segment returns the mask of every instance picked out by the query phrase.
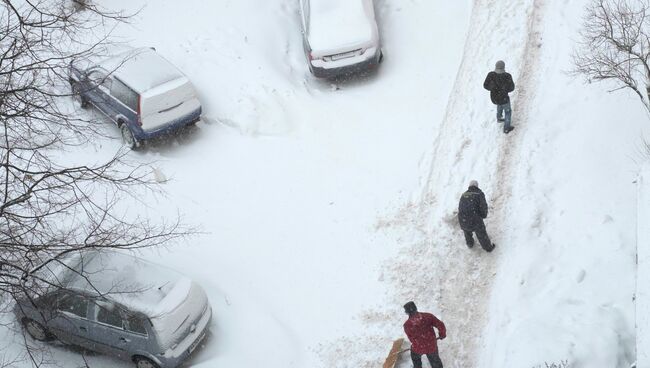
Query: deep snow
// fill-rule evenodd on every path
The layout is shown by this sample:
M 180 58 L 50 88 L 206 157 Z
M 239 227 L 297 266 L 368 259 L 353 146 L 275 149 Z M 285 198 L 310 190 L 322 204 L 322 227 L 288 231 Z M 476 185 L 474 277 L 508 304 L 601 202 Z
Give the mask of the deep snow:
M 144 7 L 131 24 L 119 27 L 115 34 L 135 46 L 152 46 L 193 80 L 204 106 L 205 118 L 198 131 L 177 143 L 157 145 L 133 157 L 144 162 L 156 160 L 152 175 L 171 179 L 165 185 L 169 195 L 137 210 L 154 217 L 167 217 L 182 212 L 188 222 L 201 224 L 206 234 L 173 248 L 141 254 L 146 258 L 178 270 L 198 281 L 206 290 L 214 308 L 213 333 L 192 363 L 200 367 L 377 367 L 383 359 L 392 339 L 402 336 L 403 303 L 413 298 L 422 310 L 432 311 L 448 325 L 448 338 L 439 344 L 446 367 L 531 367 L 567 359 L 576 367 L 627 367 L 633 358 L 634 337 L 635 174 L 646 115 L 633 95 L 623 92 L 607 94 L 605 85 L 584 85 L 566 75 L 584 1 L 499 0 L 375 2 L 386 57 L 377 74 L 339 83 L 318 82 L 308 75 L 301 44 L 297 1 L 236 1 L 106 0 L 102 5 L 132 11 Z M 466 248 L 455 221 L 456 202 L 470 179 L 478 179 L 492 206 L 487 228 L 498 248 L 493 254 Z M 504 137 L 494 119 L 494 108 L 481 82 L 497 59 L 504 59 L 518 86 L 513 96 L 514 133 Z M 57 360 L 80 365 L 77 351 L 59 347 L 53 350 Z M 96 154 L 113 153 L 121 142 L 104 138 L 95 144 Z M 130 366 L 100 355 L 89 357 L 97 367 Z M 10 331 L 2 341 L 20 341 Z

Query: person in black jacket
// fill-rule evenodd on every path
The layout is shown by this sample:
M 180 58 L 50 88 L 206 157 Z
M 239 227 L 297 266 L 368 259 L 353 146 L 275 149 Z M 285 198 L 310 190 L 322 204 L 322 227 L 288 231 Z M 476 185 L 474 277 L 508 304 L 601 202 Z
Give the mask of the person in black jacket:
M 490 92 L 491 101 L 497 106 L 497 122 L 504 122 L 503 132 L 507 134 L 515 128 L 511 124 L 511 116 L 512 112 L 510 102 L 509 93 L 515 90 L 515 86 L 511 75 L 505 71 L 505 63 L 501 61 L 496 62 L 495 71 L 489 72 L 484 82 L 484 88 Z
M 484 193 L 479 189 L 477 181 L 472 180 L 467 191 L 463 193 L 459 201 L 458 218 L 460 226 L 464 233 L 467 245 L 470 249 L 474 244 L 473 233 L 476 233 L 479 242 L 484 250 L 490 252 L 495 248 L 495 244 L 491 242 L 489 237 L 483 220 L 488 217 L 488 207 Z

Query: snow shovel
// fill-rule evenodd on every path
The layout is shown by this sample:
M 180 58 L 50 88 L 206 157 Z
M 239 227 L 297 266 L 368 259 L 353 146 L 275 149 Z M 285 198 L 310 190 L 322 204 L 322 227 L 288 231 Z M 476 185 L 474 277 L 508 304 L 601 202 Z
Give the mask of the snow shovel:
M 388 356 L 383 364 L 383 368 L 394 368 L 400 354 L 410 350 L 409 348 L 402 350 L 401 348 L 405 338 L 399 338 L 393 342 L 393 344 Z

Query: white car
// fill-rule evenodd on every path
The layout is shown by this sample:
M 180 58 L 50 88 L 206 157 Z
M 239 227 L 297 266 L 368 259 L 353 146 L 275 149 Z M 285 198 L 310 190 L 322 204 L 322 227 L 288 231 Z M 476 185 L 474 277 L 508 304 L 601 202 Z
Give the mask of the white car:
M 317 77 L 332 77 L 357 71 L 376 67 L 382 61 L 382 53 L 375 15 L 373 0 L 300 0 L 300 9 L 302 24 L 303 41 L 310 71 Z

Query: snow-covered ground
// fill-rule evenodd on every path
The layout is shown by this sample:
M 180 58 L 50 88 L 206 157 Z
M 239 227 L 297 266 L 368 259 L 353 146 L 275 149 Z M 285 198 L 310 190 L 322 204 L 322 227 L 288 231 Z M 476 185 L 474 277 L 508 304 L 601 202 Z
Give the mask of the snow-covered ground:
M 296 1 L 160 1 L 147 5 L 145 1 L 103 1 L 110 8 L 143 9 L 132 23 L 117 30 L 115 34 L 136 45 L 151 46 L 191 77 L 205 106 L 206 123 L 184 144 L 155 147 L 140 156 L 143 161 L 157 160 L 159 170 L 172 181 L 165 186 L 170 196 L 145 211 L 151 215 L 183 213 L 187 222 L 200 224 L 207 234 L 172 249 L 146 257 L 181 271 L 203 284 L 214 306 L 213 335 L 194 363 L 207 366 L 311 367 L 366 360 L 367 355 L 350 350 L 345 357 L 329 348 L 341 338 L 363 339 L 367 331 L 360 311 L 384 308 L 386 287 L 379 281 L 381 264 L 398 249 L 393 240 L 373 231 L 378 216 L 395 203 L 405 201 L 419 182 L 419 166 L 444 111 L 463 48 L 469 3 L 442 6 L 444 2 L 394 4 L 377 2 L 386 58 L 377 74 L 336 85 L 310 78 L 302 49 Z M 370 357 L 381 360 L 389 346 L 371 346 Z M 106 140 L 96 149 L 110 151 L 119 147 L 120 142 Z M 389 310 L 401 316 L 401 303 Z M 186 21 L 171 23 L 181 13 Z M 399 327 L 386 341 L 401 334 Z M 325 363 L 333 353 L 337 362 Z M 441 21 L 431 24 L 431 16 Z M 448 29 L 459 29 L 451 36 Z
M 566 72 L 571 69 L 571 55 L 585 2 L 540 2 L 543 21 L 539 28 L 540 60 L 535 67 L 536 83 L 529 89 L 526 121 L 522 123 L 525 135 L 521 137 L 519 154 L 509 159 L 510 173 L 508 180 L 515 181 L 506 201 L 501 237 L 506 240 L 491 299 L 489 323 L 485 334 L 496 338 L 487 339 L 480 358 L 483 367 L 510 366 L 529 366 L 545 362 L 567 360 L 575 367 L 627 367 L 634 359 L 634 295 L 636 199 L 635 179 L 638 171 L 637 163 L 642 160 L 642 137 L 647 134 L 647 116 L 638 100 L 627 92 L 611 94 L 605 92 L 611 85 L 586 85 L 567 76 Z
M 198 367 L 378 367 L 393 339 L 402 336 L 403 304 L 410 299 L 448 324 L 448 338 L 439 344 L 445 367 L 529 367 L 567 360 L 575 367 L 627 367 L 634 359 L 635 177 L 647 115 L 633 95 L 605 93 L 606 85 L 584 85 L 567 74 L 585 0 L 548 2 L 539 0 L 411 1 L 375 0 L 386 60 L 375 74 L 335 84 L 310 78 L 302 50 L 296 1 L 215 0 L 105 0 L 105 7 L 138 12 L 131 25 L 119 26 L 114 35 L 136 46 L 151 46 L 186 73 L 195 84 L 204 106 L 205 121 L 193 135 L 177 143 L 157 145 L 133 156 L 144 162 L 155 160 L 157 172 L 172 180 L 165 184 L 169 196 L 138 210 L 153 217 L 169 217 L 180 211 L 188 223 L 200 224 L 205 233 L 169 249 L 144 253 L 144 257 L 179 270 L 203 284 L 214 307 L 213 333 L 192 363 Z M 455 221 L 457 200 L 471 178 L 478 180 L 492 206 L 487 229 L 498 247 L 492 254 L 466 247 Z M 482 81 L 497 59 L 503 59 L 518 85 L 513 97 L 515 132 L 503 136 Z M 54 348 L 56 360 L 80 364 L 76 351 Z M 130 366 L 100 355 L 89 358 L 96 367 Z M 121 142 L 107 139 L 94 146 L 97 151 L 115 152 Z M 2 341 L 19 340 L 10 331 Z
M 637 340 L 636 344 L 637 352 L 637 368 L 646 368 L 650 367 L 650 226 L 650 165 L 645 165 L 642 169 L 638 179 L 637 236 L 637 265 L 638 263 L 636 298 L 636 322 Z

